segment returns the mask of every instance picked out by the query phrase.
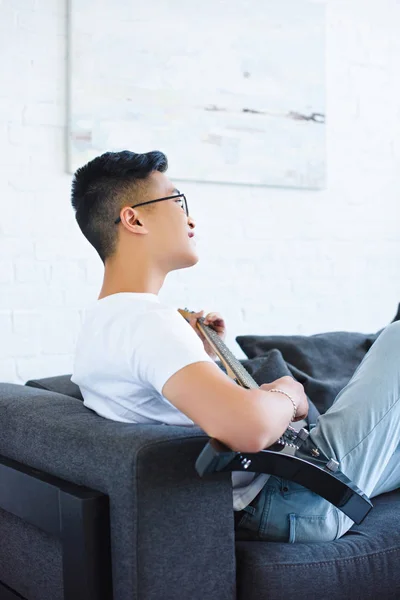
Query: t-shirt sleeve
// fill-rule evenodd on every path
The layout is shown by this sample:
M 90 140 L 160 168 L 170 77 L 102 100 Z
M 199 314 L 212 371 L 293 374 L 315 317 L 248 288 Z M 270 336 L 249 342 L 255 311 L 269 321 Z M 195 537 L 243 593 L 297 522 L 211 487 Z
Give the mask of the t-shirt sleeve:
M 144 383 L 149 384 L 162 394 L 162 388 L 171 376 L 187 365 L 203 361 L 215 364 L 213 360 L 206 352 L 202 341 L 199 336 L 184 318 L 176 310 L 167 308 L 146 313 L 135 328 L 133 335 L 133 343 L 131 361 L 131 367 L 134 375 Z

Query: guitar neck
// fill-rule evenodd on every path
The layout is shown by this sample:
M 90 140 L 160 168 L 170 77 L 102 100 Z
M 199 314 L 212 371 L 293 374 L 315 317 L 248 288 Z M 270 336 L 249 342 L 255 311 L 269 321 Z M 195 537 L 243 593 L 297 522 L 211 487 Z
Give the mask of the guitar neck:
M 204 317 L 202 317 L 197 320 L 197 325 L 212 347 L 215 352 L 218 356 L 231 376 L 233 375 L 239 385 L 249 389 L 260 387 L 257 383 L 246 370 L 239 361 L 228 348 L 223 341 L 212 328 L 204 324 Z

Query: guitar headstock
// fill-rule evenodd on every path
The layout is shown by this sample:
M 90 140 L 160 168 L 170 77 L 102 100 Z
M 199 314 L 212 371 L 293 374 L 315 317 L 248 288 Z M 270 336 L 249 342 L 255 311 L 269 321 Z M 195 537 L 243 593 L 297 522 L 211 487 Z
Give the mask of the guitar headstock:
M 178 309 L 178 312 L 187 320 L 189 320 L 190 315 L 191 315 L 196 311 L 189 311 L 187 307 L 184 309 Z

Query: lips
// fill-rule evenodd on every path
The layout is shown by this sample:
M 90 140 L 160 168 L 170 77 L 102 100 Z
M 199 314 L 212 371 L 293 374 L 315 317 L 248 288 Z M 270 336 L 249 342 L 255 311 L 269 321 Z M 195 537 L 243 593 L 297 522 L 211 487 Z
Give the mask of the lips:
M 190 238 L 194 237 L 194 233 L 193 232 L 189 232 L 188 234 L 189 238 Z

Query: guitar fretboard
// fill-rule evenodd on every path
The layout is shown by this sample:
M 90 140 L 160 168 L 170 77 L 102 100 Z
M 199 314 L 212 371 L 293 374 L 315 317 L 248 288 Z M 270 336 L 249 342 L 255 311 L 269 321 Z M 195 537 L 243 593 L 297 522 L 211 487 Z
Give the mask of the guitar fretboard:
M 242 386 L 248 388 L 248 389 L 259 388 L 259 386 L 239 361 L 224 343 L 215 330 L 204 324 L 204 316 L 198 319 L 199 325 L 204 335 L 211 341 L 215 351 L 223 362 L 225 361 L 229 366 Z

